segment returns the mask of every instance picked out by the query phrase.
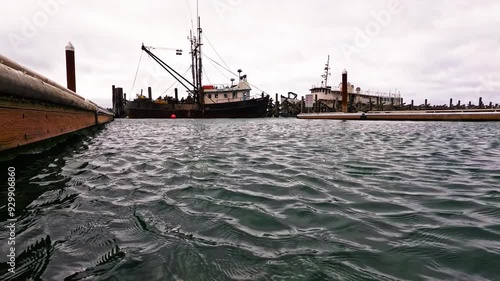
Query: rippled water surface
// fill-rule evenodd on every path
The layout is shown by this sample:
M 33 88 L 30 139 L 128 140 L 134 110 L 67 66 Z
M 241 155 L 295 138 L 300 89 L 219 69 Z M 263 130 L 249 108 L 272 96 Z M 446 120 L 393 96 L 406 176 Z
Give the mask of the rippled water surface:
M 500 123 L 341 122 L 286 119 L 261 119 L 256 120 L 117 120 L 98 133 L 73 141 L 41 154 L 24 156 L 1 165 L 3 174 L 9 165 L 17 168 L 17 262 L 15 275 L 8 273 L 5 253 L 0 256 L 0 280 L 235 280 L 500 280 Z M 2 187 L 0 207 L 0 250 L 7 253 L 7 233 L 6 191 Z

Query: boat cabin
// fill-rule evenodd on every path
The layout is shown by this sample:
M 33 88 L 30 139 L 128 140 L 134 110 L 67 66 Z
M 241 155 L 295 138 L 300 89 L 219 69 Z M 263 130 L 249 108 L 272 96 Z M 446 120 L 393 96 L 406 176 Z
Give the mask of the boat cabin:
M 230 102 L 244 101 L 245 100 L 250 99 L 250 95 L 251 87 L 247 80 L 246 75 L 240 77 L 240 80 L 238 84 L 224 85 L 209 85 L 203 86 L 204 92 L 204 103 L 207 104 L 225 103 Z M 234 80 L 231 81 L 234 82 Z

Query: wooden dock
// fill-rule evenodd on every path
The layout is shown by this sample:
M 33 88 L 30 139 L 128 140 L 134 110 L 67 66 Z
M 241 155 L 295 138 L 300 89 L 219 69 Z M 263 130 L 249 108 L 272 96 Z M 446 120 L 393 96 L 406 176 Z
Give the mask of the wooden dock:
M 500 109 L 472 109 L 470 110 L 439 110 L 417 111 L 391 111 L 383 112 L 379 111 L 351 113 L 338 113 L 334 112 L 330 113 L 303 113 L 298 115 L 297 118 L 302 119 L 321 119 L 344 120 L 356 120 L 379 121 L 463 121 L 479 122 L 484 121 L 500 121 Z
M 36 143 L 110 122 L 115 118 L 113 114 L 80 96 L 74 92 L 23 66 L 1 55 L 0 57 L 0 153 L 30 144 Z

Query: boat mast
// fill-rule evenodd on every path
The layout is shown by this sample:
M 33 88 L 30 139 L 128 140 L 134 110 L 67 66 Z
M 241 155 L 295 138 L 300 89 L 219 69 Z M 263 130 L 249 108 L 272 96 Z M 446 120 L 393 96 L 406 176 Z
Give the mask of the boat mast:
M 199 104 L 203 106 L 204 100 L 204 96 L 202 82 L 202 53 L 201 48 L 202 44 L 201 42 L 202 30 L 200 22 L 200 17 L 198 16 L 198 66 L 198 81 L 199 83 L 198 88 L 198 92 Z
M 195 94 L 196 94 L 197 88 L 197 69 L 195 65 L 196 58 L 195 60 L 196 55 L 195 53 L 196 51 L 194 47 L 195 45 L 195 38 L 193 38 L 192 29 L 190 32 L 191 54 L 192 63 L 191 67 L 193 79 L 193 85 L 194 85 L 192 93 Z
M 324 87 L 327 88 L 328 77 L 330 74 L 329 70 L 330 70 L 329 64 L 330 58 L 329 54 L 328 57 L 327 63 L 325 67 L 324 81 L 325 83 L 324 82 Z

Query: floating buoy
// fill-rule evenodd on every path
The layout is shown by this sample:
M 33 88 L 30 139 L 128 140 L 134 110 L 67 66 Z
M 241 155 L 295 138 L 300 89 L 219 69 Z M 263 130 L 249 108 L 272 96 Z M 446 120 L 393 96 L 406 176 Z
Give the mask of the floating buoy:
M 176 119 L 176 115 L 174 114 L 172 114 L 171 117 L 171 119 Z

